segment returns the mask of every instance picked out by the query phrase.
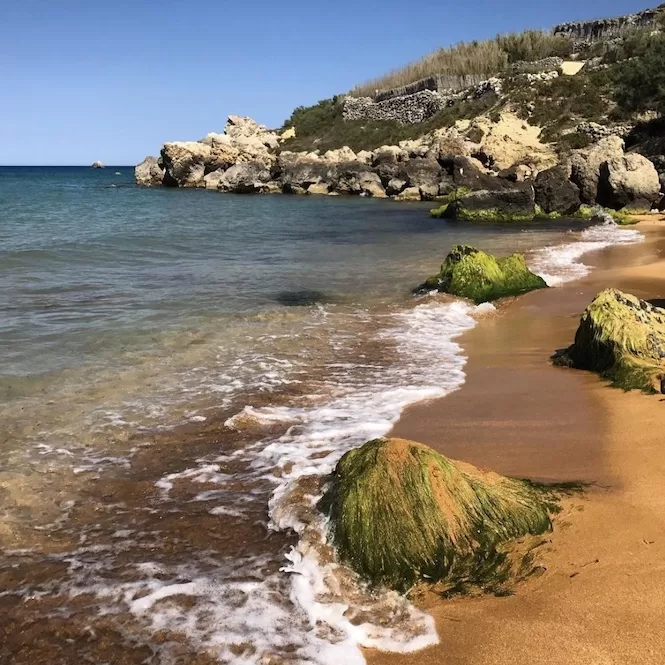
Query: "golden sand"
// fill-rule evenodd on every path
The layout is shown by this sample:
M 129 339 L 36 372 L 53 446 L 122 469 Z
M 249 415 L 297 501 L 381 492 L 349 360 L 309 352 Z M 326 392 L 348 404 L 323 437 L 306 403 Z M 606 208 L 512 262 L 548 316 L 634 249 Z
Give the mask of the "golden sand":
M 443 399 L 413 406 L 396 425 L 392 435 L 422 441 L 449 456 L 512 475 L 551 480 L 581 480 L 590 484 L 583 496 L 567 501 L 549 540 L 540 550 L 541 574 L 519 585 L 511 597 L 459 598 L 447 601 L 431 595 L 421 603 L 436 619 L 441 645 L 415 654 L 398 655 L 367 651 L 369 665 L 522 665 L 662 665 L 665 661 L 665 398 L 613 390 L 594 374 L 550 366 L 549 355 L 572 341 L 581 312 L 600 289 L 615 286 L 643 298 L 665 298 L 665 236 L 662 226 L 651 223 L 643 229 L 648 239 L 640 245 L 609 248 L 584 259 L 598 267 L 589 277 L 557 289 L 535 292 L 502 305 L 498 313 L 460 339 L 469 356 L 467 383 L 457 392 Z

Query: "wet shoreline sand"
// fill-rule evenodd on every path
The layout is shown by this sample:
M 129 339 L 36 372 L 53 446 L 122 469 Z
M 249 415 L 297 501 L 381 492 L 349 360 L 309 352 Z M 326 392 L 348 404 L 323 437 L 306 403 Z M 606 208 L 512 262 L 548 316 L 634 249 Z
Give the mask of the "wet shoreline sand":
M 599 290 L 611 285 L 648 299 L 665 297 L 665 235 L 660 227 L 648 222 L 640 227 L 646 237 L 642 244 L 607 248 L 583 259 L 595 268 L 588 277 L 545 292 L 536 292 L 500 305 L 498 313 L 459 338 L 468 356 L 467 381 L 460 390 L 440 400 L 421 403 L 406 410 L 392 434 L 427 443 L 446 455 L 506 474 L 555 481 L 582 481 L 588 485 L 585 495 L 566 500 L 554 530 L 538 556 L 541 574 L 517 586 L 513 596 L 443 600 L 431 594 L 418 603 L 435 617 L 441 644 L 416 654 L 397 655 L 366 651 L 369 665 L 444 664 L 599 664 L 662 663 L 665 647 L 665 539 L 665 496 L 661 490 L 665 467 L 663 397 L 611 390 L 594 374 L 554 367 L 546 360 L 557 349 L 571 344 L 582 311 Z

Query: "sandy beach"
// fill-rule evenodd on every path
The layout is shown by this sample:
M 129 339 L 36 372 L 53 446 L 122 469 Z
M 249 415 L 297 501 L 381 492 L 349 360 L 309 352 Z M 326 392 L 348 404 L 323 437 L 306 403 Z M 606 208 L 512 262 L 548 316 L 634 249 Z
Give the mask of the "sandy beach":
M 513 596 L 443 600 L 431 594 L 420 603 L 435 618 L 441 644 L 416 654 L 400 655 L 366 652 L 370 665 L 443 664 L 501 665 L 505 664 L 596 665 L 662 664 L 665 660 L 665 495 L 662 490 L 665 464 L 663 397 L 611 390 L 594 374 L 553 367 L 547 359 L 554 351 L 571 344 L 582 311 L 600 289 L 613 286 L 647 299 L 665 298 L 665 229 L 649 220 L 639 228 L 647 237 L 642 244 L 608 248 L 583 259 L 595 268 L 586 279 L 503 303 L 496 313 L 460 339 L 469 357 L 466 385 L 449 397 L 412 406 L 394 428 L 393 435 L 426 443 L 446 455 L 509 475 L 552 481 L 581 481 L 587 484 L 585 493 L 566 500 L 547 543 L 540 548 L 538 558 L 541 573 L 515 587 Z

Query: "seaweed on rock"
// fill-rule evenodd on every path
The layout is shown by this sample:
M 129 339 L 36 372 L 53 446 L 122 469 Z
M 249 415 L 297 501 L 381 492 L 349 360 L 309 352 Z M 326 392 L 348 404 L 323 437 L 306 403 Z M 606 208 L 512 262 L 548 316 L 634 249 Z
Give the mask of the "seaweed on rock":
M 540 534 L 551 529 L 551 514 L 558 510 L 553 493 L 528 481 L 506 478 L 464 463 L 451 461 L 423 444 L 397 439 L 377 439 L 345 454 L 337 465 L 328 490 L 322 501 L 322 507 L 330 515 L 334 543 L 341 559 L 369 582 L 404 591 L 422 581 L 430 583 L 445 581 L 453 586 L 461 580 L 471 580 L 480 585 L 494 579 L 505 579 L 506 557 L 502 547 L 508 541 L 529 534 Z
M 545 281 L 528 269 L 524 258 L 520 253 L 503 258 L 497 258 L 473 247 L 464 245 L 456 245 L 450 251 L 438 275 L 429 278 L 417 291 L 435 289 L 472 300 L 477 303 L 492 301 L 502 297 L 519 295 L 535 289 L 547 288 Z
M 573 345 L 553 357 L 554 364 L 593 371 L 610 380 L 613 386 L 627 390 L 638 389 L 651 394 L 660 391 L 665 373 L 665 310 L 616 289 L 607 289 L 598 294 L 582 315 Z

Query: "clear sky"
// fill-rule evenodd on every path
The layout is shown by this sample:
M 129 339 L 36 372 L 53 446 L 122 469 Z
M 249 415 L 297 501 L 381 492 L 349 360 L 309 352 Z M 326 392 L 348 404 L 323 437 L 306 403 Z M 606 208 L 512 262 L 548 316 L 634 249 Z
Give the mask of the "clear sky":
M 222 131 L 228 114 L 248 115 L 270 126 L 279 126 L 295 106 L 315 103 L 413 60 L 443 45 L 528 28 L 548 28 L 557 23 L 634 12 L 659 3 L 640 0 L 511 0 L 422 0 L 418 2 L 359 0 L 270 2 L 263 0 L 0 0 L 0 164 L 88 164 L 98 159 L 113 165 L 135 164 L 147 154 L 157 154 L 164 140 L 197 140 L 210 131 Z

